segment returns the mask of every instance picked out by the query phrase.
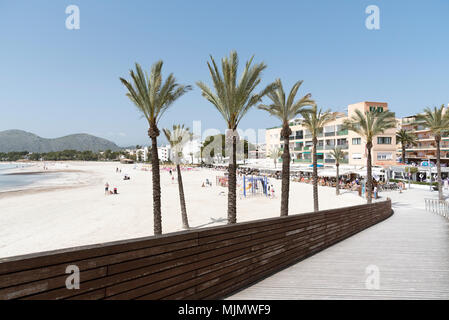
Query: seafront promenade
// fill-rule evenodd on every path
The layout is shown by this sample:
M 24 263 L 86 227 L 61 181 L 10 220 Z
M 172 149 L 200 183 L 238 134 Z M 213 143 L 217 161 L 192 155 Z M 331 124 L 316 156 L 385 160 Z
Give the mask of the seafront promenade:
M 231 299 L 449 299 L 449 220 L 425 210 L 424 198 L 437 198 L 437 192 L 413 189 L 402 192 L 383 192 L 382 197 L 391 197 L 394 215 L 388 219 L 277 273 L 227 298 Z

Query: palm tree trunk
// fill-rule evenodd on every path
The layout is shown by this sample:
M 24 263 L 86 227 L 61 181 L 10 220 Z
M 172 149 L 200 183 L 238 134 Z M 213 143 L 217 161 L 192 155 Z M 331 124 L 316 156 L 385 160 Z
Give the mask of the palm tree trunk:
M 336 179 L 337 177 L 336 181 L 337 179 L 336 184 L 336 195 L 338 196 L 340 194 L 339 187 L 339 164 L 340 163 L 336 162 Z
M 236 224 L 236 137 L 233 133 L 232 140 L 232 151 L 231 160 L 229 164 L 228 177 L 228 224 Z
M 366 146 L 367 146 L 367 178 L 366 187 L 367 199 L 367 203 L 370 204 L 372 203 L 372 164 L 371 153 L 372 143 L 370 142 L 368 142 Z
M 319 211 L 318 192 L 318 187 L 317 162 L 317 155 L 316 151 L 317 145 L 317 138 L 313 136 L 313 152 L 312 156 L 313 160 L 313 175 L 312 173 L 313 181 L 313 192 L 314 210 L 315 212 Z
M 179 164 L 176 165 L 178 177 L 178 186 L 180 198 L 181 211 L 182 219 L 182 227 L 185 229 L 189 229 L 188 217 L 187 216 L 185 200 L 183 186 L 181 171 L 180 166 Z
M 282 180 L 281 187 L 282 185 L 281 194 L 281 211 L 280 216 L 288 216 L 289 189 L 290 164 L 289 141 L 289 127 L 288 122 L 286 126 L 284 123 L 283 133 L 284 131 L 284 148 L 282 156 Z
M 406 149 L 404 144 L 402 144 L 402 161 L 405 165 L 406 161 L 405 156 L 406 152 L 405 149 Z
M 162 235 L 161 207 L 161 199 L 160 178 L 160 174 L 159 161 L 157 149 L 157 137 L 159 133 L 158 129 L 155 125 L 151 126 L 150 124 L 149 135 L 152 142 L 152 150 L 153 150 L 151 154 L 152 158 L 152 176 L 153 198 L 154 231 L 154 235 Z
M 438 192 L 439 200 L 443 200 L 442 185 L 441 171 L 440 154 L 440 142 L 441 138 L 438 136 L 435 137 L 436 146 L 437 150 L 436 149 L 437 163 L 437 170 L 438 188 Z

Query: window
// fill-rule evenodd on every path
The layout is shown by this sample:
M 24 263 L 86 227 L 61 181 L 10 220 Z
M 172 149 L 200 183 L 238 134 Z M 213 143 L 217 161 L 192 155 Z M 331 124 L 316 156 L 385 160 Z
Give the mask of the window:
M 370 113 L 371 112 L 383 112 L 383 107 L 379 106 L 369 106 Z
M 380 144 L 391 144 L 391 142 L 392 138 L 390 137 L 378 137 L 377 139 L 377 143 Z
M 358 160 L 362 159 L 362 155 L 359 153 L 353 153 L 352 155 L 352 159 L 356 159 Z
M 303 139 L 303 130 L 298 130 L 300 131 L 296 131 L 295 134 L 295 138 L 298 139 Z
M 392 158 L 392 153 L 378 153 L 377 156 L 377 160 L 391 160 Z
M 361 138 L 352 138 L 352 144 L 355 145 L 360 145 L 361 143 Z

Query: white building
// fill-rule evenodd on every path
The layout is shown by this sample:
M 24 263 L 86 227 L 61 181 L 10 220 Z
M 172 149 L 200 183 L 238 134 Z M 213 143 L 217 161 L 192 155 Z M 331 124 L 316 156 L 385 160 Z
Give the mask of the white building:
M 199 156 L 201 149 L 201 147 L 202 143 L 198 140 L 191 140 L 184 145 L 183 150 L 183 154 L 184 162 L 187 163 L 192 163 L 192 159 L 193 159 L 193 163 L 200 163 L 200 159 Z
M 139 151 L 141 152 L 142 160 L 142 161 L 146 162 L 149 161 L 149 147 L 147 146 L 143 148 L 138 150 Z
M 166 147 L 159 147 L 157 148 L 159 160 L 162 161 L 169 161 L 171 158 L 171 149 L 169 145 L 164 146 Z

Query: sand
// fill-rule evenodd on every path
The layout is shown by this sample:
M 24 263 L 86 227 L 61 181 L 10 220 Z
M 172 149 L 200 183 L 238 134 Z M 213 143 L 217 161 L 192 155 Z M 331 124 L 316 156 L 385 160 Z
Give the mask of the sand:
M 39 185 L 33 185 L 24 190 L 17 192 L 0 193 L 0 258 L 77 246 L 153 235 L 152 191 L 151 171 L 142 171 L 142 165 L 125 165 L 114 162 L 66 162 L 64 163 L 47 163 L 48 168 L 47 172 L 60 172 L 57 178 L 48 180 Z M 226 223 L 227 211 L 227 188 L 215 186 L 216 176 L 223 176 L 225 172 L 209 169 L 194 169 L 182 172 L 189 222 L 192 228 L 208 227 Z M 261 196 L 246 198 L 239 198 L 237 202 L 237 221 L 241 222 L 279 216 L 280 208 L 280 180 L 270 179 L 276 191 L 274 199 Z M 161 174 L 163 234 L 182 230 L 178 189 L 176 178 L 172 181 L 168 171 L 161 170 Z M 290 215 L 313 211 L 312 185 L 292 181 L 290 193 Z M 338 198 L 333 187 L 319 187 L 320 209 L 325 209 L 355 205 L 365 202 L 354 193 L 345 191 Z M 119 194 L 104 196 L 104 185 L 107 181 L 111 188 L 117 187 Z M 19 170 L 42 171 L 42 164 Z M 213 183 L 212 187 L 200 187 L 207 177 Z M 123 180 L 123 173 L 128 173 L 132 180 Z M 122 173 L 116 173 L 116 167 L 121 169 Z

